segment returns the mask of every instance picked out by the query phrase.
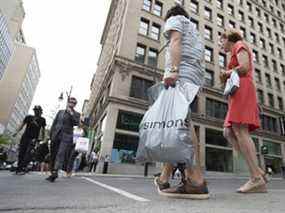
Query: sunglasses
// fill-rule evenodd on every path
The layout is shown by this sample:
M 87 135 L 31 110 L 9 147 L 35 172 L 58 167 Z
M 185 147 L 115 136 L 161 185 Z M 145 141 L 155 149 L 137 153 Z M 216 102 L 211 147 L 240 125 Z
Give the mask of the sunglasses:
M 77 102 L 73 101 L 69 101 L 69 103 L 73 104 L 77 104 Z

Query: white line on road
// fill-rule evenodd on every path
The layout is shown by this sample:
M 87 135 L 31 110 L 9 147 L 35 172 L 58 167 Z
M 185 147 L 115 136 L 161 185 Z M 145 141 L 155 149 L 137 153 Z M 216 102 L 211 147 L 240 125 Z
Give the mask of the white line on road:
M 86 177 L 82 177 L 82 179 L 84 179 L 90 182 L 100 186 L 104 188 L 108 189 L 124 196 L 137 201 L 146 202 L 151 201 L 147 199 L 146 199 L 130 193 L 120 189 L 110 186 L 100 182 L 94 180 Z

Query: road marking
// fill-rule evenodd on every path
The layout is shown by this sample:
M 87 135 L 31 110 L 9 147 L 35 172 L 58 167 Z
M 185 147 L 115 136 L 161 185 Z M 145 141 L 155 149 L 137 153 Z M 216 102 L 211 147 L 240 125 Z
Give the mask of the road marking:
M 110 186 L 100 182 L 94 180 L 86 177 L 82 177 L 82 179 L 84 179 L 90 182 L 100 186 L 104 188 L 108 189 L 124 196 L 137 201 L 145 202 L 149 202 L 151 200 L 146 199 L 130 193 L 120 189 Z

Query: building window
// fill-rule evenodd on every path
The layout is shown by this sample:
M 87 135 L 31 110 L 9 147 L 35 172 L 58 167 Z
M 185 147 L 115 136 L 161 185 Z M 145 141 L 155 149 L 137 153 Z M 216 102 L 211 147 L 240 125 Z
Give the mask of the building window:
M 280 80 L 278 78 L 274 78 L 276 89 L 279 91 L 281 91 L 281 87 Z
M 274 98 L 273 94 L 269 93 L 268 94 L 268 102 L 270 107 L 274 108 Z
M 245 18 L 244 20 L 244 13 L 241 11 L 239 11 L 238 14 L 238 20 L 244 22 Z
M 254 21 L 252 17 L 248 17 L 250 27 L 253 28 L 254 28 Z
M 211 145 L 225 147 L 231 147 L 231 146 L 223 136 L 222 132 L 217 130 L 211 129 L 206 128 L 206 143 L 207 145 Z
M 258 22 L 258 31 L 261 33 L 263 33 L 263 27 L 262 23 Z
M 257 51 L 255 50 L 253 50 L 253 62 L 258 63 L 259 63 L 259 56 Z
M 265 130 L 275 132 L 277 133 L 277 119 L 273 117 L 265 115 L 262 115 L 261 118 L 262 128 Z
M 266 45 L 265 40 L 266 39 L 260 38 L 260 44 L 261 48 L 266 49 Z
M 162 16 L 163 4 L 161 2 L 157 1 L 155 1 L 154 8 L 153 9 L 153 13 L 158 16 Z
M 211 147 L 206 147 L 206 170 L 209 171 L 228 172 L 233 172 L 233 155 L 231 150 L 217 148 Z
M 252 44 L 256 44 L 256 35 L 254 33 L 250 33 L 250 41 Z
M 148 100 L 147 90 L 153 85 L 153 81 L 147 80 L 139 77 L 133 76 L 132 78 L 130 94 L 130 97 L 139 98 L 139 99 Z
M 272 19 L 273 25 L 276 29 L 277 27 L 277 23 L 276 19 Z
M 229 4 L 228 7 L 228 11 L 227 11 L 230 16 L 234 16 L 234 7 L 233 6 Z
M 205 26 L 204 35 L 205 39 L 212 40 L 213 36 L 212 33 L 213 35 L 212 31 L 212 28 L 208 26 Z
M 143 18 L 141 18 L 140 23 L 139 33 L 143 35 L 147 35 L 146 36 L 148 35 L 149 27 L 149 21 Z
M 281 64 L 280 63 L 280 68 L 283 76 L 285 76 L 285 65 Z
M 237 4 L 241 6 L 243 6 L 243 0 L 238 0 Z
M 229 27 L 233 29 L 235 29 L 235 22 L 231 21 L 229 21 Z
M 271 38 L 272 36 L 272 34 L 270 28 L 266 28 L 268 38 Z
M 252 12 L 252 4 L 249 2 L 247 2 L 246 6 L 247 4 L 247 10 L 250 12 Z
M 282 153 L 281 144 L 272 142 L 267 140 L 263 140 L 263 145 L 266 145 L 268 148 L 268 154 L 271 155 L 279 156 L 283 154 Z
M 208 20 L 212 20 L 212 10 L 210 8 L 206 7 L 205 8 L 204 14 L 206 19 Z
M 199 30 L 199 22 L 196 20 L 192 18 L 191 17 L 190 21 L 195 27 L 196 30 Z
M 256 13 L 258 17 L 261 17 L 261 12 L 259 8 L 256 8 Z
M 283 99 L 280 97 L 277 98 L 278 101 L 278 105 L 279 109 L 283 111 L 284 110 Z
M 136 160 L 136 154 L 139 142 L 139 137 L 125 134 L 120 134 L 116 133 L 115 135 L 112 152 L 111 159 L 112 162 L 118 163 L 131 164 L 135 164 Z
M 155 67 L 157 67 L 158 57 L 158 51 L 154 49 L 150 48 L 149 50 L 148 57 L 148 65 Z
M 274 49 L 274 45 L 271 43 L 269 43 L 269 45 L 270 53 L 274 55 L 275 54 Z
M 222 53 L 219 53 L 219 66 L 224 68 L 225 66 L 226 68 L 226 55 Z
M 266 86 L 270 88 L 272 88 L 272 84 L 270 75 L 269 74 L 265 74 Z
M 273 14 L 274 12 L 274 8 L 271 4 L 270 6 L 270 9 Z
M 205 86 L 209 87 L 213 87 L 214 85 L 214 72 L 211 70 L 206 69 L 205 76 Z
M 277 73 L 278 71 L 277 63 L 276 60 L 272 59 L 272 67 L 273 71 Z
M 151 10 L 151 3 L 152 5 L 151 0 L 144 0 L 143 5 L 143 9 L 150 12 Z
M 275 33 L 275 38 L 276 42 L 280 43 L 280 38 L 278 33 Z
M 258 99 L 260 104 L 264 104 L 264 94 L 262 90 L 258 89 L 257 92 Z
M 213 49 L 208 47 L 206 47 L 205 50 L 205 61 L 208 62 L 213 62 Z
M 139 125 L 143 117 L 143 115 L 132 112 L 123 111 L 119 110 L 117 122 L 116 128 L 118 129 L 137 132 L 139 131 Z
M 218 14 L 217 17 L 217 25 L 221 27 L 224 27 L 224 17 L 222 15 Z
M 242 27 L 240 29 L 242 35 L 245 40 L 246 38 L 246 29 Z
M 262 82 L 261 71 L 259 69 L 255 69 L 255 76 L 256 82 L 262 84 Z
M 197 0 L 191 0 L 190 5 L 190 11 L 197 14 L 199 13 L 199 4 Z
M 283 58 L 282 50 L 279 48 L 277 48 L 277 52 L 280 59 L 284 59 Z
M 217 8 L 222 9 L 223 9 L 223 0 L 216 0 Z
M 269 65 L 268 61 L 268 57 L 264 55 L 263 54 L 262 58 L 264 66 L 268 67 Z
M 136 50 L 136 52 L 135 61 L 139 63 L 143 63 L 141 64 L 145 63 L 146 51 L 146 46 L 139 44 L 138 43 Z
M 281 22 L 280 24 L 280 28 L 281 32 L 285 33 L 283 32 L 285 32 L 284 27 L 284 26 Z M 280 16 L 279 15 L 279 17 L 280 17 Z
M 208 98 L 206 98 L 206 114 L 207 116 L 219 119 L 224 119 L 226 115 L 227 111 L 227 104 L 226 104 L 222 102 L 218 101 Z
M 264 16 L 266 22 L 269 23 L 269 15 L 265 13 Z
M 0 11 L 0 13 L 0 82 L 4 73 L 9 61 L 12 54 L 12 44 L 13 42 L 11 37 L 8 31 L 8 24 L 6 19 L 3 15 L 2 16 Z
M 152 25 L 150 37 L 153 39 L 158 40 L 160 39 L 160 27 L 161 29 L 160 25 L 159 25 L 155 23 L 152 24 Z
M 231 172 L 233 171 L 233 156 L 231 148 L 229 148 L 229 144 L 223 136 L 222 131 L 220 131 L 212 129 L 206 129 L 206 169 L 209 171 Z

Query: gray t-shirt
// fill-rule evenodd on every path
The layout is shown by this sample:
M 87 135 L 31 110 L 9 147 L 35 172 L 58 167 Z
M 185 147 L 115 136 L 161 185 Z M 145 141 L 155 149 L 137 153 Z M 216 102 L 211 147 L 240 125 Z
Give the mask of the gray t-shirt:
M 188 82 L 192 83 L 199 86 L 203 86 L 205 70 L 204 55 L 205 48 L 202 40 L 199 33 L 196 29 L 194 24 L 190 22 L 190 20 L 183 16 L 179 15 L 175 16 L 169 18 L 166 23 L 164 29 L 164 35 L 168 43 L 170 38 L 170 30 L 177 31 L 182 33 L 182 45 L 181 62 L 179 68 L 179 79 Z M 172 66 L 170 54 L 170 49 L 168 44 L 166 51 L 165 60 L 165 72 L 169 72 L 171 70 Z

